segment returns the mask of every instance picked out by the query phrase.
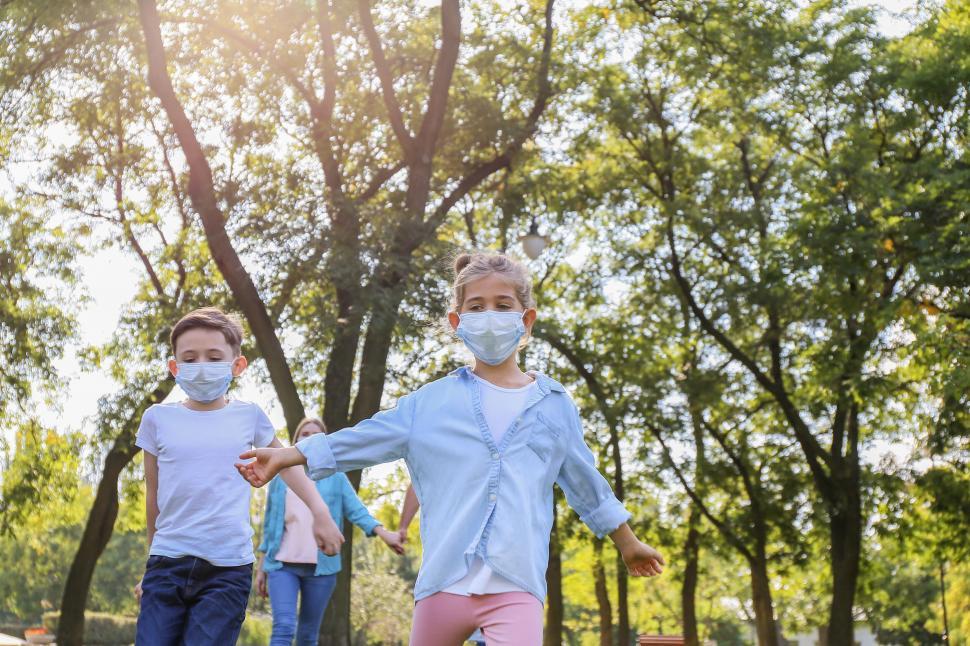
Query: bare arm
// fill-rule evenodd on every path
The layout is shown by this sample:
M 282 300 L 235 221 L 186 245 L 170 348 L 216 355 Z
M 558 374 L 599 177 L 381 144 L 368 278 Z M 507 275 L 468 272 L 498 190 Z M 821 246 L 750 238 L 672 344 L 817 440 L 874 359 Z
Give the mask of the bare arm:
M 150 549 L 156 529 L 156 523 L 159 512 L 157 500 L 158 482 L 158 467 L 157 456 L 145 451 L 144 454 L 144 465 L 146 488 L 146 517 L 147 537 L 149 548 Z
M 313 515 L 314 521 L 314 533 L 316 540 L 322 551 L 329 555 L 335 555 L 344 541 L 344 537 L 335 523 L 326 504 L 317 490 L 315 485 L 306 474 L 303 468 L 297 465 L 288 465 L 279 471 L 280 476 L 286 484 L 307 506 Z M 285 449 L 277 437 L 268 447 L 276 449 L 282 449 L 286 452 L 291 450 L 302 456 L 295 448 Z
M 399 527 L 399 532 L 403 540 L 406 539 L 408 529 L 419 508 L 420 504 L 413 486 L 411 483 L 408 488 L 402 506 Z

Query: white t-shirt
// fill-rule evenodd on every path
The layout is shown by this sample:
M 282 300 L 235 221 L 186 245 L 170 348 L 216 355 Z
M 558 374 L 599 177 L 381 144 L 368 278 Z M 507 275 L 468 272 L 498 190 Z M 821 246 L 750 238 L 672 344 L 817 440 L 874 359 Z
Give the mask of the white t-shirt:
M 144 414 L 136 438 L 136 445 L 158 458 L 158 517 L 150 554 L 170 557 L 195 556 L 218 566 L 236 566 L 254 562 L 249 506 L 251 487 L 233 467 L 241 453 L 255 447 L 265 447 L 273 441 L 275 433 L 272 423 L 258 405 L 231 399 L 224 408 L 212 411 L 193 411 L 180 402 L 153 405 Z
M 496 444 L 500 444 L 513 421 L 524 409 L 529 398 L 537 387 L 535 382 L 520 388 L 506 388 L 498 386 L 472 373 L 478 383 L 483 414 L 491 434 Z M 493 571 L 480 557 L 476 556 L 472 562 L 466 576 L 443 591 L 451 594 L 470 595 L 495 594 L 507 592 L 525 592 L 525 590 Z

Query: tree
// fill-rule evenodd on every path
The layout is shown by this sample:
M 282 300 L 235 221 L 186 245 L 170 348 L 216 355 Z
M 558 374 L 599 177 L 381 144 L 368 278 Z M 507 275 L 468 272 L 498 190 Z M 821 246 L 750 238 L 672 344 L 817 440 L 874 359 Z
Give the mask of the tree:
M 667 266 L 697 325 L 728 361 L 741 367 L 773 402 L 800 448 L 828 523 L 833 597 L 829 621 L 829 644 L 851 644 L 853 607 L 864 522 L 861 451 L 887 401 L 902 387 L 901 376 L 880 363 L 896 351 L 891 329 L 900 323 L 899 307 L 914 300 L 922 285 L 913 268 L 928 261 L 949 263 L 956 259 L 935 243 L 940 230 L 962 217 L 943 200 L 921 193 L 916 186 L 936 181 L 940 167 L 960 173 L 953 157 L 928 142 L 939 138 L 956 143 L 962 132 L 945 127 L 945 120 L 967 118 L 960 106 L 939 112 L 895 85 L 885 69 L 894 59 L 885 39 L 876 35 L 868 12 L 827 5 L 808 8 L 794 21 L 785 17 L 793 8 L 751 6 L 749 15 L 719 6 L 696 12 L 663 3 L 648 3 L 640 36 L 642 62 L 618 72 L 620 92 L 607 94 L 603 107 L 618 146 L 626 147 L 631 179 L 639 181 L 643 194 L 632 197 L 639 217 L 647 218 L 665 238 Z M 803 296 L 796 301 L 787 297 L 794 287 Z
M 358 4 L 359 19 L 377 72 L 390 128 L 402 150 L 398 162 L 388 167 L 373 169 L 369 186 L 353 202 L 345 192 L 346 160 L 338 158 L 340 133 L 333 122 L 338 86 L 333 7 L 320 0 L 315 9 L 324 84 L 324 95 L 318 99 L 311 85 L 302 83 L 295 69 L 281 71 L 304 102 L 310 124 L 309 135 L 323 171 L 327 209 L 332 225 L 330 279 L 335 288 L 340 328 L 333 340 L 325 385 L 324 420 L 335 429 L 373 414 L 379 408 L 394 329 L 416 251 L 435 234 L 453 206 L 494 172 L 505 168 L 536 128 L 551 91 L 548 79 L 552 41 L 552 1 L 547 2 L 536 99 L 523 124 L 502 144 L 498 153 L 473 162 L 436 204 L 430 205 L 436 158 L 461 40 L 459 3 L 449 0 L 441 4 L 441 43 L 427 96 L 427 106 L 414 129 L 405 123 L 379 34 L 374 27 L 370 6 L 365 1 Z M 291 429 L 305 412 L 268 310 L 228 236 L 214 184 L 211 166 L 171 81 L 161 30 L 161 18 L 153 1 L 144 0 L 138 4 L 148 57 L 149 83 L 172 123 L 189 168 L 189 197 L 202 220 L 212 255 L 255 335 Z M 386 235 L 373 273 L 367 278 L 360 250 L 360 202 L 381 192 L 381 186 L 403 168 L 409 171 L 399 218 Z M 323 627 L 328 643 L 346 643 L 349 639 L 349 594 L 350 559 L 346 559 L 340 588 Z M 349 408 L 350 383 L 365 313 L 371 312 L 363 343 L 357 393 L 352 412 Z M 246 36 L 223 30 L 233 42 L 242 42 L 252 54 L 261 55 L 264 46 Z

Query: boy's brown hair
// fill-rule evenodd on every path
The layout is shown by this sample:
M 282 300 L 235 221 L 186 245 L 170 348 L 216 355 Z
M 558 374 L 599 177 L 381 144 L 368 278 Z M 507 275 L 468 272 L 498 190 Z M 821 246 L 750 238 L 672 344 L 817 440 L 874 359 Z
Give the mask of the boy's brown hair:
M 176 351 L 176 346 L 178 338 L 187 331 L 198 328 L 206 328 L 220 331 L 236 356 L 241 355 L 241 346 L 243 335 L 243 328 L 238 318 L 234 315 L 228 315 L 216 307 L 205 307 L 192 311 L 181 318 L 173 327 L 170 338 L 173 355 Z

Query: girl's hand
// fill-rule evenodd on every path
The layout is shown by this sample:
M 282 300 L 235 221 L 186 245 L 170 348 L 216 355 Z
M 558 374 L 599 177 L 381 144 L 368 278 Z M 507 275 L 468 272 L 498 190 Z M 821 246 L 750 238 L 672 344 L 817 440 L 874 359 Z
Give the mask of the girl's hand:
M 395 532 L 391 532 L 382 527 L 375 528 L 375 533 L 383 540 L 392 551 L 399 555 L 404 555 L 404 549 L 403 542 L 399 533 Z
M 662 573 L 665 561 L 658 551 L 638 540 L 634 543 L 631 543 L 621 550 L 622 557 L 631 575 L 652 577 Z
M 264 599 L 268 597 L 267 576 L 266 572 L 259 568 L 256 573 L 255 580 L 256 589 L 258 594 Z
M 272 480 L 282 469 L 300 463 L 292 461 L 294 456 L 287 454 L 294 451 L 302 458 L 297 449 L 290 447 L 281 449 L 271 448 L 259 448 L 244 452 L 238 457 L 242 460 L 256 459 L 247 463 L 236 463 L 235 466 L 241 475 L 254 487 L 262 487 Z
M 333 520 L 328 510 L 326 513 L 314 514 L 313 527 L 314 538 L 320 550 L 329 556 L 333 556 L 339 553 L 342 545 L 345 539 L 342 533 Z

